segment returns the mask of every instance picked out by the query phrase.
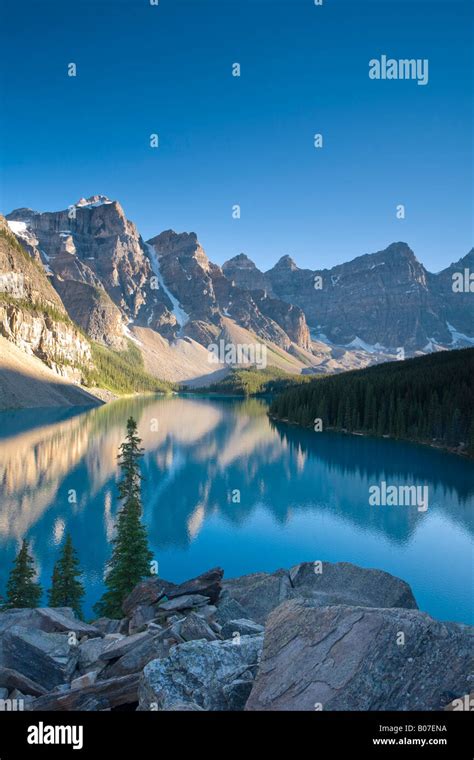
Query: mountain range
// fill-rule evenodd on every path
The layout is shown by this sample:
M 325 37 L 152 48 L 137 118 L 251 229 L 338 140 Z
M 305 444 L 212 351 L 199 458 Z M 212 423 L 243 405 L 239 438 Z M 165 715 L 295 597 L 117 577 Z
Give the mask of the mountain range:
M 205 386 L 229 370 L 210 361 L 208 347 L 217 342 L 267 345 L 268 364 L 293 373 L 331 373 L 399 357 L 474 344 L 474 309 L 472 293 L 453 291 L 453 274 L 474 268 L 474 250 L 436 275 L 427 271 L 406 243 L 397 242 L 376 253 L 366 254 L 329 269 L 300 269 L 289 256 L 283 256 L 269 271 L 263 272 L 242 252 L 220 267 L 209 260 L 195 233 L 177 233 L 169 229 L 144 242 L 135 224 L 127 218 L 120 203 L 103 196 L 91 196 L 61 211 L 39 212 L 26 208 L 14 209 L 1 224 L 2 244 L 0 259 L 0 335 L 18 349 L 39 359 L 56 373 L 77 382 L 79 363 L 92 362 L 86 341 L 90 340 L 115 351 L 125 351 L 131 339 L 140 350 L 146 371 L 160 379 Z M 25 301 L 43 304 L 63 327 L 49 336 L 25 309 Z M 24 281 L 24 298 L 19 300 L 10 273 L 20 273 Z

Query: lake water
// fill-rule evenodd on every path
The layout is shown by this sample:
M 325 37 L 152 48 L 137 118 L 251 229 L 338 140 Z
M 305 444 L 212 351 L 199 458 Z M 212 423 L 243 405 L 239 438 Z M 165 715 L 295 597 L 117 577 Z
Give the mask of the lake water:
M 472 621 L 472 549 L 474 502 L 474 464 L 429 448 L 399 442 L 309 431 L 270 422 L 265 401 L 184 397 L 160 398 L 149 396 L 116 402 L 90 411 L 33 410 L 0 413 L 0 593 L 3 593 L 11 562 L 23 537 L 28 537 L 44 588 L 48 588 L 53 564 L 66 529 L 71 532 L 85 574 L 87 615 L 103 590 L 104 565 L 109 556 L 117 511 L 117 454 L 128 415 L 136 418 L 146 451 L 143 461 L 144 518 L 161 577 L 179 582 L 221 564 L 227 577 L 290 566 L 304 560 L 347 561 L 388 571 L 410 582 L 420 608 L 443 620 Z M 396 485 L 428 485 L 429 507 L 425 513 L 413 506 L 369 506 L 369 487 L 382 481 Z

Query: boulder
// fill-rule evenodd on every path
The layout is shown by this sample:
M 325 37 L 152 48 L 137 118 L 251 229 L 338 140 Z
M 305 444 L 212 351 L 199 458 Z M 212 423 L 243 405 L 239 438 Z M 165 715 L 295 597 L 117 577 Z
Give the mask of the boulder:
M 154 636 L 148 635 L 143 638 L 117 660 L 107 665 L 106 669 L 101 674 L 101 678 L 107 679 L 140 672 L 152 660 L 167 656 L 171 647 L 182 640 L 176 637 L 169 631 L 163 631 Z
M 293 596 L 293 589 L 290 582 L 288 571 L 281 569 L 273 573 L 256 573 L 229 580 L 223 582 L 223 587 L 228 591 L 230 596 L 235 600 L 247 611 L 246 616 L 263 625 L 271 611 L 284 601 Z
M 179 635 L 186 641 L 203 639 L 210 641 L 216 640 L 218 638 L 204 618 L 192 611 L 182 622 L 179 628 Z
M 151 577 L 139 583 L 125 599 L 122 605 L 122 609 L 126 617 L 131 617 L 131 616 L 136 607 L 143 605 L 153 605 L 170 592 L 176 585 L 156 577 Z
M 27 695 L 40 696 L 48 692 L 45 688 L 31 679 L 15 670 L 10 668 L 0 667 L 0 687 L 5 688 L 8 692 L 16 689 Z
M 224 639 L 232 638 L 236 633 L 242 635 L 256 635 L 264 632 L 264 626 L 247 619 L 239 619 L 227 622 L 222 628 L 221 634 Z
M 35 611 L 38 619 L 37 628 L 46 632 L 74 632 L 79 637 L 86 635 L 91 638 L 102 636 L 102 632 L 93 626 L 86 623 L 76 618 L 73 611 L 68 608 L 37 608 Z
M 197 594 L 191 595 L 184 595 L 161 603 L 157 609 L 158 613 L 163 612 L 170 613 L 206 606 L 209 600 L 207 597 Z
M 398 608 L 379 608 L 340 606 L 320 607 L 312 600 L 295 599 L 285 602 L 270 615 L 265 630 L 265 644 L 258 673 L 245 710 L 271 711 L 356 710 L 364 711 L 409 710 L 442 710 L 449 700 L 468 691 L 470 666 L 473 648 L 473 629 L 460 624 L 439 622 L 418 610 Z
M 145 631 L 113 641 L 100 653 L 99 660 L 103 661 L 107 661 L 120 658 L 131 650 L 140 643 L 150 637 L 149 632 Z
M 219 598 L 221 590 L 221 583 L 223 575 L 223 569 L 216 567 L 202 574 L 195 578 L 178 585 L 167 593 L 168 599 L 173 599 L 177 597 L 188 595 L 202 595 L 210 598 L 210 604 L 215 604 Z
M 227 711 L 243 711 L 253 686 L 253 679 L 247 679 L 239 678 L 223 686 L 223 692 L 227 705 Z
M 376 569 L 369 569 L 345 562 L 332 563 L 328 562 L 321 562 L 316 566 L 314 562 L 304 562 L 290 569 L 289 574 L 291 584 L 297 597 L 311 598 L 321 606 L 344 604 L 354 606 L 378 607 L 382 608 L 400 607 L 412 609 L 417 609 L 417 604 L 410 587 L 406 582 L 386 572 Z M 320 568 L 321 572 L 314 572 Z
M 167 710 L 178 702 L 194 703 L 208 711 L 228 710 L 228 702 L 223 690 L 226 684 L 230 684 L 251 668 L 256 666 L 262 649 L 263 635 L 257 636 L 242 636 L 238 644 L 232 641 L 189 641 L 172 648 L 168 657 L 151 661 L 144 669 L 139 688 L 139 710 Z
M 56 633 L 47 633 L 41 630 L 28 628 L 18 625 L 9 628 L 3 635 L 3 658 L 5 667 L 16 670 L 23 675 L 49 690 L 70 680 L 78 660 L 78 647 L 70 644 L 66 634 Z
M 155 608 L 151 605 L 141 604 L 134 609 L 129 622 L 128 633 L 133 634 L 142 631 L 146 628 L 148 623 L 154 619 L 156 615 Z
M 113 619 L 102 617 L 92 622 L 92 626 L 104 634 L 112 633 L 116 633 L 120 632 L 121 622 L 120 620 Z
M 231 597 L 228 591 L 224 591 L 221 595 L 215 616 L 215 621 L 222 626 L 228 621 L 238 619 L 248 619 L 249 615 L 248 613 L 237 600 Z
M 138 673 L 117 678 L 101 681 L 62 693 L 52 693 L 34 700 L 29 709 L 36 711 L 85 711 L 106 710 L 124 706 L 131 706 L 136 704 L 138 700 L 137 696 L 139 679 Z
M 71 689 L 79 689 L 93 684 L 96 682 L 98 673 L 95 671 L 91 671 L 76 678 L 71 681 Z
M 5 631 L 13 625 L 18 625 L 47 632 L 73 632 L 79 637 L 86 635 L 90 637 L 98 636 L 102 635 L 100 630 L 78 619 L 71 608 L 53 608 L 45 607 L 43 608 L 29 608 L 8 610 L 0 613 L 0 632 Z
M 281 569 L 271 573 L 256 573 L 224 581 L 223 586 L 229 597 L 237 602 L 248 611 L 245 616 L 263 625 L 271 611 L 284 601 L 294 598 L 310 598 L 319 606 L 347 604 L 353 606 L 388 607 L 400 607 L 416 609 L 417 605 L 409 585 L 400 579 L 380 570 L 363 568 L 349 563 L 325 563 L 304 562 L 288 570 Z M 315 572 L 320 566 L 321 572 Z
M 105 664 L 104 661 L 100 660 L 100 655 L 110 647 L 115 641 L 107 638 L 93 638 L 80 642 L 78 649 L 79 656 L 78 661 L 78 667 L 82 674 L 86 673 L 92 670 L 98 671 L 102 670 Z

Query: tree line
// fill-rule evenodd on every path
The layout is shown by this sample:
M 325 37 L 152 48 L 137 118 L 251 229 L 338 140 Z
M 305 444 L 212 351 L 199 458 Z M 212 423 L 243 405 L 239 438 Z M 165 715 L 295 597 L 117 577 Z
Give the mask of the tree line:
M 332 429 L 432 443 L 449 448 L 459 448 L 474 457 L 474 348 L 440 352 L 407 360 L 382 364 L 364 369 L 316 379 L 308 384 L 288 390 L 273 400 L 268 413 L 275 418 L 313 427 L 321 420 L 323 429 Z
M 142 522 L 142 516 L 140 458 L 144 455 L 135 420 L 131 416 L 127 422 L 127 433 L 125 441 L 120 445 L 119 460 L 121 479 L 118 484 L 119 498 L 122 504 L 118 515 L 111 559 L 108 564 L 105 581 L 106 591 L 94 607 L 94 611 L 99 617 L 122 618 L 122 604 L 125 598 L 142 579 L 151 575 L 152 554 L 148 547 L 147 531 Z M 54 565 L 47 603 L 52 607 L 71 607 L 79 617 L 83 618 L 82 603 L 85 592 L 78 555 L 73 545 L 72 538 L 68 532 L 58 559 Z M 23 539 L 22 545 L 14 561 L 6 586 L 6 598 L 0 607 L 5 610 L 13 608 L 38 607 L 43 595 L 43 590 L 37 580 L 37 575 L 27 539 Z

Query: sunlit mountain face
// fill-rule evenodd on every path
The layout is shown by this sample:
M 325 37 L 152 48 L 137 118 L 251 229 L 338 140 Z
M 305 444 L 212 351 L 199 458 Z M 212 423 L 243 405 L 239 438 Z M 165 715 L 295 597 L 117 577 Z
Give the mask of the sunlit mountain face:
M 161 576 L 181 581 L 214 565 L 223 565 L 227 577 L 250 572 L 288 567 L 302 560 L 346 561 L 386 570 L 410 582 L 420 607 L 438 618 L 468 621 L 470 616 L 469 592 L 459 570 L 469 558 L 474 500 L 471 464 L 458 458 L 412 444 L 310 431 L 272 423 L 264 401 L 151 396 L 122 400 L 88 411 L 41 410 L 1 413 L 0 418 L 0 584 L 2 590 L 21 537 L 28 536 L 43 586 L 48 589 L 54 560 L 66 530 L 71 532 L 85 574 L 87 614 L 101 593 L 105 564 L 109 556 L 117 512 L 118 448 L 123 439 L 127 417 L 136 418 L 144 451 L 142 466 L 144 516 Z M 368 496 L 371 485 L 382 482 L 428 486 L 429 508 L 423 513 L 414 506 L 370 506 Z

